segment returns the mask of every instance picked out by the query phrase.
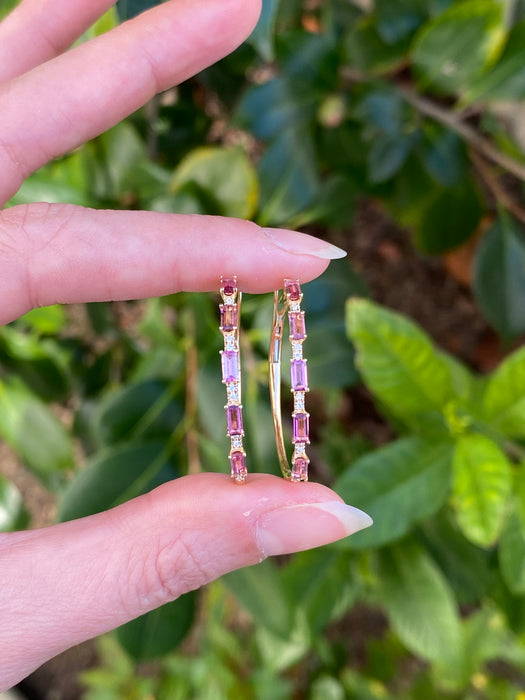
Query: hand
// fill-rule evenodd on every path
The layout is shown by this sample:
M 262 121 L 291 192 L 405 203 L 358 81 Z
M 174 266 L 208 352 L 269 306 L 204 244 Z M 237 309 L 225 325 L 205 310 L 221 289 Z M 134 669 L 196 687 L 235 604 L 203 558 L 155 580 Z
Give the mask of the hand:
M 232 483 L 228 475 L 203 474 L 178 479 L 108 512 L 41 530 L 0 535 L 0 690 L 8 688 L 51 657 L 73 645 L 111 629 L 235 568 L 257 563 L 267 556 L 298 551 L 339 539 L 370 524 L 368 516 L 343 504 L 336 494 L 319 484 L 292 484 L 273 476 L 252 475 L 243 488 Z M 109 0 L 47 0 L 44 13 L 38 0 L 25 0 L 0 26 L 0 203 L 5 204 L 28 175 L 50 159 L 67 152 L 121 120 L 155 94 L 187 78 L 230 52 L 249 35 L 259 15 L 260 0 L 175 0 L 159 6 L 103 36 L 65 53 L 61 52 L 113 3 Z M 95 211 L 69 205 L 40 203 L 0 210 L 0 323 L 8 322 L 35 306 L 61 303 L 140 298 L 182 291 L 215 291 L 221 273 L 236 274 L 242 291 L 261 293 L 280 287 L 283 277 L 300 277 L 305 282 L 320 274 L 338 250 L 322 241 L 290 231 L 264 230 L 249 222 L 213 217 L 184 216 L 145 212 Z

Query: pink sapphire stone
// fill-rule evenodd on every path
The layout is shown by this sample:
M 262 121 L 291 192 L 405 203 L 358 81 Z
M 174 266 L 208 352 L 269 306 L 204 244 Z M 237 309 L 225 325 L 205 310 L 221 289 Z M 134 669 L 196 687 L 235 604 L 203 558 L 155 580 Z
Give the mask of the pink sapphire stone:
M 237 326 L 238 321 L 237 306 L 228 304 L 220 304 L 220 324 L 221 330 L 229 331 L 234 330 Z
M 299 301 L 301 297 L 301 290 L 300 285 L 298 280 L 285 279 L 284 284 L 285 292 L 291 301 Z
M 228 429 L 228 436 L 239 435 L 243 435 L 243 427 L 241 406 L 237 405 L 226 406 L 227 423 Z
M 293 462 L 292 475 L 292 480 L 303 481 L 308 481 L 308 462 L 305 458 L 301 457 L 297 457 Z
M 243 481 L 246 477 L 247 473 L 245 457 L 244 453 L 240 451 L 233 451 L 230 456 L 231 470 L 231 474 L 233 478 L 239 481 Z
M 235 293 L 236 283 L 237 282 L 236 278 L 221 278 L 222 287 L 223 289 L 223 293 L 227 296 L 231 296 Z
M 305 443 L 309 444 L 309 413 L 296 413 L 293 417 L 293 443 Z
M 222 375 L 224 383 L 239 381 L 240 376 L 239 365 L 239 359 L 237 351 L 221 351 L 221 355 Z
M 292 391 L 308 391 L 308 381 L 306 360 L 302 359 L 300 360 L 292 360 L 290 364 L 291 370 L 291 375 Z
M 289 312 L 290 337 L 294 340 L 303 340 L 306 338 L 305 321 L 305 316 L 304 312 Z

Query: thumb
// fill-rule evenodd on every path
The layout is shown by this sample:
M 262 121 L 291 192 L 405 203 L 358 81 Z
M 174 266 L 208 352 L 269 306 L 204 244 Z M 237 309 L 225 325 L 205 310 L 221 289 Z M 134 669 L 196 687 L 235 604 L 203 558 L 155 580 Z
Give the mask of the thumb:
M 273 476 L 251 474 L 245 486 L 237 486 L 227 475 L 201 474 L 181 478 L 109 511 L 41 530 L 8 534 L 0 537 L 0 587 L 3 593 L 1 601 L 0 657 L 3 670 L 0 674 L 0 690 L 10 687 L 48 659 L 69 647 L 105 632 L 208 582 L 229 571 L 257 563 L 267 556 L 294 552 L 322 545 L 344 537 L 371 524 L 371 519 L 361 511 L 344 504 L 334 492 L 318 483 L 294 484 Z

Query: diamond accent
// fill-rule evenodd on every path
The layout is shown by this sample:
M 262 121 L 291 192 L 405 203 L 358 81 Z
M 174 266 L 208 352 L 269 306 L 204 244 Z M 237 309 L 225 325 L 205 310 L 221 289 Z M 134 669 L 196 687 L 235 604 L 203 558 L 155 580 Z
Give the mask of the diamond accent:
M 303 411 L 305 408 L 305 392 L 301 392 L 297 391 L 298 392 L 294 392 L 294 411 Z
M 303 355 L 302 342 L 292 341 L 292 354 L 293 360 L 301 360 L 303 359 Z
M 236 340 L 235 333 L 224 333 L 224 349 L 227 351 L 237 351 L 237 344 Z
M 220 330 L 224 339 L 224 348 L 221 352 L 222 380 L 226 385 L 227 399 L 226 412 L 227 434 L 230 438 L 231 444 L 229 456 L 231 476 L 237 483 L 241 484 L 245 482 L 247 476 L 246 461 L 246 454 L 243 448 L 243 427 L 241 397 L 241 380 L 238 329 L 242 294 L 237 292 L 237 277 L 221 278 L 221 284 L 220 293 L 223 303 L 219 305 L 220 315 Z

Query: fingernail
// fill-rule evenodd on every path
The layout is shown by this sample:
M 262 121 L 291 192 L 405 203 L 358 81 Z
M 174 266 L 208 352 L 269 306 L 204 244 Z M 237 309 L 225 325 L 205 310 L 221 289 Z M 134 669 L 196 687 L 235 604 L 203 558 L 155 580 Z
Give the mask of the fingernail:
M 257 536 L 260 549 L 264 556 L 280 555 L 309 549 L 336 541 L 372 525 L 373 521 L 365 512 L 341 502 L 337 501 L 292 505 L 267 512 L 260 517 L 257 524 Z
M 274 245 L 287 252 L 299 255 L 309 255 L 323 259 L 329 260 L 342 258 L 347 255 L 346 251 L 327 242 L 307 234 L 283 229 L 271 228 L 262 228 L 264 235 L 269 238 Z

